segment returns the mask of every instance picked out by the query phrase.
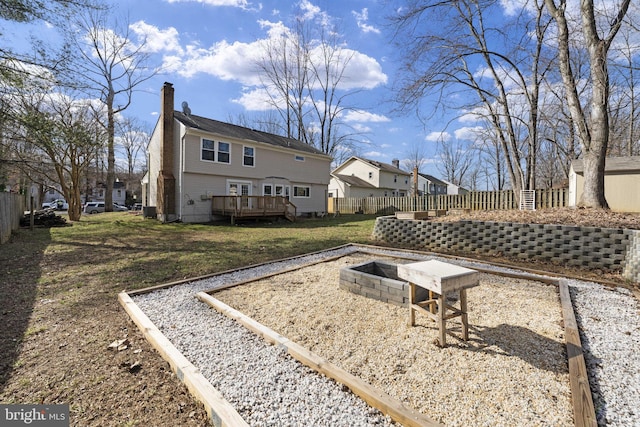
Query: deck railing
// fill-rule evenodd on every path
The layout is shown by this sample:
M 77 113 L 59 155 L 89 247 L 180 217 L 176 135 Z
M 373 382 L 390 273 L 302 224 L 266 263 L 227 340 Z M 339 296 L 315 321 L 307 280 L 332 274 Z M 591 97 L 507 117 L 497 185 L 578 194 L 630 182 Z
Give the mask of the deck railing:
M 278 196 L 244 196 L 212 196 L 212 213 L 217 215 L 230 216 L 233 222 L 235 218 L 250 217 L 283 216 L 292 221 L 295 221 L 297 210 L 296 206 L 289 201 L 286 197 Z
M 502 210 L 519 209 L 520 202 L 511 189 L 502 191 L 488 191 L 472 192 L 460 195 L 433 195 L 413 197 L 375 197 L 353 198 L 333 198 L 329 200 L 329 213 L 358 213 L 384 215 L 393 214 L 399 211 L 416 211 L 443 210 L 447 211 L 455 209 L 476 210 Z M 568 206 L 568 189 L 546 189 L 535 191 L 535 209 L 563 207 Z

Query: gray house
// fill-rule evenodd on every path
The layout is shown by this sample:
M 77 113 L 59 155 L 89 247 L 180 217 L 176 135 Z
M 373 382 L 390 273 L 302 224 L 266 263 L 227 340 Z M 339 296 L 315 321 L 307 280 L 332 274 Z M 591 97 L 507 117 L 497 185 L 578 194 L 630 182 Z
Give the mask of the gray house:
M 162 107 L 160 117 L 152 134 L 148 147 L 148 172 L 143 181 L 143 206 L 155 208 L 159 221 L 208 222 L 215 218 L 217 212 L 223 215 L 231 209 L 246 212 L 264 212 L 275 203 L 279 205 L 282 201 L 298 215 L 326 212 L 327 194 L 331 158 L 312 146 L 290 138 L 251 129 L 192 114 L 185 102 L 182 111 L 174 111 L 174 89 L 171 83 L 165 83 L 161 92 Z

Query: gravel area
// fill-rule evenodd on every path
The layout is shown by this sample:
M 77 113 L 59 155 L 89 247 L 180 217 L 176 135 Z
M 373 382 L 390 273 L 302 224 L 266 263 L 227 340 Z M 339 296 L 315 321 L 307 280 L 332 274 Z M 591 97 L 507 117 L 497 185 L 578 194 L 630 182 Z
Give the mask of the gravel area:
M 326 358 L 428 416 L 447 425 L 573 425 L 559 300 L 555 288 L 538 282 L 482 274 L 481 285 L 469 290 L 470 342 L 454 339 L 460 329 L 456 319 L 449 322 L 448 348 L 440 349 L 432 343 L 438 333 L 434 324 L 418 314 L 416 327 L 407 327 L 408 310 L 337 290 L 339 266 L 382 257 L 411 257 L 418 260 L 433 258 L 386 249 L 366 249 L 374 254 L 353 254 L 359 246 L 348 247 L 247 269 L 133 297 L 135 302 L 176 346 L 210 381 L 251 425 L 393 425 L 390 420 L 371 408 L 343 387 L 294 361 L 281 349 L 269 345 L 195 298 L 195 293 L 339 255 L 350 256 L 216 293 L 214 296 Z M 640 377 L 640 357 L 634 352 L 640 341 L 640 319 L 637 300 L 625 289 L 613 290 L 592 283 L 571 281 L 570 285 L 583 340 L 600 425 L 624 426 L 640 425 Z M 479 263 L 460 262 L 461 266 L 491 268 Z

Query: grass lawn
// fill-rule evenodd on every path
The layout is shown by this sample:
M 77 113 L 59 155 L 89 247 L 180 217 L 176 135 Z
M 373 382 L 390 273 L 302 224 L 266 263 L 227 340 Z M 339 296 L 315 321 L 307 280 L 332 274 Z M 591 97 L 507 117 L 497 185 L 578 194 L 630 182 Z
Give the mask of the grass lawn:
M 125 212 L 85 215 L 70 227 L 25 229 L 18 230 L 9 243 L 0 246 L 0 320 L 4 324 L 0 336 L 0 403 L 68 403 L 71 409 L 71 425 L 202 425 L 207 413 L 194 402 L 163 360 L 152 350 L 118 304 L 116 295 L 123 290 L 131 290 L 321 250 L 349 243 L 369 243 L 376 217 L 361 215 L 344 215 L 340 217 L 289 222 L 253 222 L 232 226 L 226 223 L 206 224 L 164 224 Z M 124 336 L 131 341 L 129 350 L 116 353 L 106 349 L 109 343 Z M 132 374 L 126 369 L 134 360 L 142 363 L 142 370 Z

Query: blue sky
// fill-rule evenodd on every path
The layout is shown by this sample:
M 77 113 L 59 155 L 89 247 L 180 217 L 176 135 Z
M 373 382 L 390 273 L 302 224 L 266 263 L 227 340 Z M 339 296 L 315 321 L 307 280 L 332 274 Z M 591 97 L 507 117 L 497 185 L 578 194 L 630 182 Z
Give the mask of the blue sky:
M 404 160 L 420 144 L 427 161 L 421 172 L 439 175 L 433 162 L 436 157 L 436 141 L 442 134 L 462 140 L 477 125 L 471 120 L 455 120 L 445 117 L 434 117 L 425 125 L 413 114 L 400 117 L 391 112 L 393 107 L 391 87 L 396 77 L 399 56 L 392 42 L 392 32 L 387 17 L 395 12 L 388 0 L 261 0 L 132 0 L 116 2 L 113 18 L 121 24 L 128 22 L 132 37 L 144 38 L 156 64 L 163 64 L 165 71 L 140 87 L 125 115 L 135 117 L 153 126 L 158 118 L 160 89 L 165 81 L 173 83 L 175 90 L 175 108 L 179 110 L 182 102 L 187 101 L 193 114 L 224 121 L 242 114 L 247 116 L 265 109 L 259 101 L 259 81 L 255 68 L 255 59 L 260 53 L 260 44 L 290 24 L 295 11 L 302 10 L 307 20 L 317 25 L 328 23 L 339 32 L 344 46 L 352 55 L 346 70 L 346 80 L 359 93 L 348 100 L 353 109 L 341 119 L 358 133 L 360 156 L 389 163 L 394 159 Z M 5 34 L 17 41 L 25 38 L 26 32 L 32 31 L 46 38 L 47 25 L 43 22 L 27 26 L 16 26 L 16 34 Z
M 403 159 L 410 144 L 426 142 L 423 126 L 415 117 L 400 118 L 391 114 L 390 93 L 389 89 L 395 74 L 393 49 L 385 17 L 391 12 L 379 2 L 368 0 L 326 1 L 263 1 L 259 2 L 235 0 L 185 1 L 145 1 L 126 2 L 121 5 L 123 13 L 127 8 L 134 31 L 145 34 L 149 43 L 159 45 L 158 54 L 162 55 L 169 71 L 148 83 L 146 90 L 151 94 L 139 95 L 130 112 L 147 121 L 155 121 L 159 106 L 159 90 L 164 80 L 174 84 L 176 108 L 184 101 L 188 102 L 192 113 L 224 121 L 239 114 L 251 115 L 264 109 L 260 102 L 254 58 L 259 54 L 260 44 L 284 26 L 290 25 L 292 16 L 299 6 L 305 12 L 308 19 L 318 23 L 329 21 L 342 33 L 346 47 L 354 53 L 347 70 L 354 87 L 360 92 L 349 101 L 356 108 L 343 119 L 359 132 L 360 154 L 366 157 L 390 163 L 393 158 Z

